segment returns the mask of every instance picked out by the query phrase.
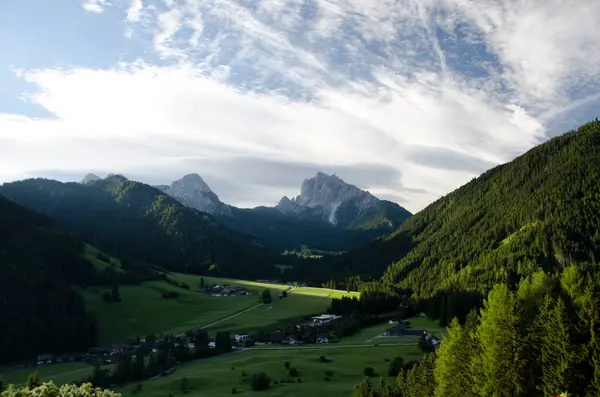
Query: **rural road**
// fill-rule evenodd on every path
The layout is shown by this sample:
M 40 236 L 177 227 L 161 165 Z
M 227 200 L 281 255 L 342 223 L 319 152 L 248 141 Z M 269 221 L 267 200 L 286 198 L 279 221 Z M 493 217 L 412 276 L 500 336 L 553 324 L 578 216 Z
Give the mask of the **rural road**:
M 417 343 L 394 343 L 390 344 L 364 344 L 342 345 L 338 345 L 326 344 L 323 346 L 309 346 L 287 347 L 257 347 L 243 349 L 243 351 L 266 350 L 288 350 L 305 349 L 309 350 L 330 349 L 358 348 L 375 347 L 382 347 L 405 346 L 417 346 Z
M 204 326 L 200 327 L 201 328 L 207 328 L 231 319 L 242 314 L 252 310 L 258 307 L 264 305 L 261 303 L 241 311 L 229 316 Z

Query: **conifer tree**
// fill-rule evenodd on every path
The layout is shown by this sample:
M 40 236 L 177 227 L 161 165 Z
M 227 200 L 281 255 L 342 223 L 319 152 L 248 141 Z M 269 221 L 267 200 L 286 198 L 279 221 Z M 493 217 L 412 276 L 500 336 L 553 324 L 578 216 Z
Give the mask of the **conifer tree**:
M 464 327 L 461 326 L 457 318 L 453 320 L 448 328 L 448 335 L 444 337 L 443 342 L 438 349 L 436 353 L 437 356 L 434 373 L 436 382 L 435 397 L 465 397 L 474 395 L 472 390 L 473 380 L 470 364 L 478 349 L 475 336 L 478 319 L 476 311 L 472 311 L 468 316 Z
M 580 327 L 585 336 L 583 350 L 583 355 L 586 359 L 586 366 L 584 370 L 589 378 L 589 385 L 586 391 L 586 396 L 599 396 L 600 394 L 600 333 L 600 307 L 595 286 L 591 279 L 588 279 L 586 285 L 584 293 L 579 300 L 580 304 L 580 308 L 578 313 L 580 321 Z
M 498 284 L 491 290 L 481 312 L 481 323 L 477 330 L 477 337 L 480 348 L 480 354 L 473 359 L 471 368 L 477 380 L 474 385 L 476 391 L 481 397 L 496 396 L 520 396 L 524 389 L 523 370 L 524 364 L 522 354 L 522 337 L 519 332 L 520 315 L 515 296 L 508 288 L 506 284 Z
M 368 377 L 365 377 L 362 382 L 354 386 L 353 397 L 370 397 L 371 389 L 372 391 L 372 386 L 370 381 Z

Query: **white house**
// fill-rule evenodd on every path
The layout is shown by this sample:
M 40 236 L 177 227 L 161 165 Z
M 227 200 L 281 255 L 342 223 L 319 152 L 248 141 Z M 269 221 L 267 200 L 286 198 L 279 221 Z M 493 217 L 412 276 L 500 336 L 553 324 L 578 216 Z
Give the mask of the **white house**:
M 214 348 L 216 347 L 216 343 L 214 341 L 210 341 L 208 344 L 209 349 L 210 348 Z
M 240 343 L 243 342 L 247 341 L 249 337 L 247 333 L 237 333 L 239 334 L 235 334 L 235 338 L 236 342 Z
M 317 338 L 316 342 L 319 343 L 329 343 L 329 339 L 326 337 L 320 337 L 318 338 Z
M 312 319 L 313 323 L 318 325 L 325 324 L 326 324 L 334 320 L 341 318 L 343 316 L 339 316 L 327 314 L 322 314 L 324 315 L 316 316 L 312 317 Z

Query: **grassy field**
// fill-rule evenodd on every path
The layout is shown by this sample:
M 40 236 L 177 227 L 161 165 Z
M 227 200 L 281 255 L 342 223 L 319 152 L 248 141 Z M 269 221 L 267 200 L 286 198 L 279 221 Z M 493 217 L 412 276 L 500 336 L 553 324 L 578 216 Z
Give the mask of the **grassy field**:
M 88 244 L 84 244 L 84 257 L 92 263 L 97 270 L 103 270 L 108 267 L 112 267 L 115 271 L 120 272 L 124 272 L 121 268 L 121 264 L 120 260 L 112 257 L 103 253 L 102 257 L 107 260 L 103 260 L 99 258 L 100 250 Z
M 100 344 L 105 344 L 139 336 L 162 333 L 182 333 L 194 327 L 203 326 L 228 316 L 257 304 L 257 298 L 253 296 L 219 297 L 212 297 L 196 291 L 188 291 L 163 282 L 153 281 L 137 286 L 123 286 L 119 288 L 122 303 L 106 303 L 101 296 L 105 288 L 88 288 L 82 291 L 88 309 L 96 312 L 99 325 Z M 179 293 L 180 297 L 169 299 L 164 299 L 161 294 L 166 291 L 175 291 Z
M 221 284 L 240 285 L 260 292 L 264 289 L 267 288 L 275 292 L 286 290 L 290 288 L 287 284 L 268 283 L 235 279 L 208 277 L 204 277 L 205 285 L 214 284 Z M 299 287 L 290 289 L 290 294 L 313 296 L 330 299 L 335 298 L 339 298 L 345 296 L 352 296 L 359 297 L 359 293 L 353 291 L 349 292 L 340 290 L 312 287 Z M 193 290 L 200 290 L 200 276 L 172 273 L 168 277 L 179 282 L 183 282 L 189 285 Z
M 361 381 L 364 376 L 363 369 L 367 366 L 374 368 L 377 375 L 387 376 L 388 361 L 400 355 L 405 361 L 421 359 L 422 353 L 417 347 L 409 346 L 389 347 L 341 348 L 328 347 L 316 350 L 272 350 L 257 351 L 250 350 L 198 361 L 181 366 L 172 375 L 144 383 L 142 395 L 151 396 L 181 395 L 181 379 L 186 377 L 189 388 L 188 396 L 230 396 L 234 387 L 239 394 L 246 396 L 267 396 L 272 397 L 297 396 L 325 397 L 350 395 L 353 385 Z M 242 370 L 249 376 L 263 370 L 275 381 L 291 379 L 296 383 L 272 384 L 270 390 L 259 392 L 251 391 L 249 382 L 241 379 Z M 285 361 L 289 361 L 292 367 L 297 369 L 302 382 L 297 384 L 297 378 L 291 378 L 287 373 L 284 366 Z M 133 385 L 119 391 L 125 396 L 130 395 Z M 322 364 L 319 360 L 319 356 L 324 356 L 332 362 Z M 325 381 L 325 371 L 333 371 L 329 381 Z
M 185 274 L 171 273 L 167 276 L 175 281 L 187 283 L 193 290 L 200 290 L 200 282 L 201 278 L 204 278 L 205 285 L 217 284 L 221 285 L 225 284 L 234 285 L 240 285 L 252 290 L 261 291 L 266 288 L 267 288 L 275 292 L 286 290 L 290 287 L 284 284 L 270 283 L 224 278 L 220 278 Z
M 260 306 L 252 310 L 211 327 L 207 329 L 211 332 L 224 330 L 234 332 L 251 332 L 266 325 L 273 324 L 282 321 L 315 314 L 325 313 L 330 304 L 330 300 L 319 297 L 291 294 L 286 298 L 275 300 L 270 304 Z
M 84 379 L 92 373 L 92 367 L 88 364 L 80 362 L 75 362 L 73 363 L 56 364 L 35 368 L 31 368 L 11 369 L 0 371 L 0 374 L 7 384 L 21 384 L 25 382 L 29 374 L 36 371 L 43 381 L 48 381 L 52 380 L 56 385 L 60 385 L 77 381 Z
M 180 334 L 192 328 L 205 326 L 258 304 L 258 296 L 212 297 L 203 293 L 200 288 L 200 276 L 177 274 L 169 274 L 170 279 L 191 286 L 189 291 L 161 281 L 147 282 L 137 286 L 123 286 L 119 288 L 122 301 L 118 303 L 106 303 L 101 296 L 107 287 L 88 288 L 82 291 L 88 309 L 96 312 L 99 325 L 100 344 L 102 345 L 149 334 L 169 333 Z M 264 325 L 308 315 L 325 313 L 332 297 L 340 297 L 346 295 L 357 296 L 357 293 L 327 289 L 303 287 L 291 289 L 287 298 L 274 300 L 272 304 L 260 307 L 210 327 L 212 333 L 221 330 L 250 332 Z M 259 293 L 267 287 L 276 295 L 288 289 L 288 285 L 219 278 L 204 277 L 205 285 L 214 284 L 242 285 Z M 165 299 L 162 294 L 173 290 L 181 295 L 177 298 Z M 96 259 L 94 248 L 90 246 L 90 256 Z

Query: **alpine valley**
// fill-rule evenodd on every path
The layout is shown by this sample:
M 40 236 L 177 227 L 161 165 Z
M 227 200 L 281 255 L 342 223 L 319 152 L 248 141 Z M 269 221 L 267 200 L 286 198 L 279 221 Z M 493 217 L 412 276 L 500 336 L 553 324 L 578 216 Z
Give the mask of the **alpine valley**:
M 101 345 L 110 346 L 110 353 L 87 353 L 89 364 L 41 364 L 47 380 L 64 379 L 65 384 L 87 379 L 97 386 L 116 388 L 125 395 L 223 395 L 242 393 L 254 395 L 267 388 L 272 395 L 348 395 L 354 383 L 353 397 L 520 396 L 572 395 L 590 397 L 600 395 L 600 272 L 600 122 L 596 120 L 535 147 L 507 164 L 496 166 L 413 215 L 396 204 L 379 199 L 333 175 L 319 174 L 303 181 L 299 196 L 282 199 L 276 206 L 241 209 L 223 203 L 198 174 L 190 174 L 166 186 L 152 186 L 114 174 L 103 178 L 90 174 L 77 184 L 38 178 L 6 183 L 0 187 L 0 312 L 4 331 L 0 340 L 0 359 L 6 364 L 46 353 L 62 354 Z M 20 384 L 19 367 L 0 372 Z M 34 377 L 27 383 L 34 387 L 40 381 Z M 302 343 L 320 346 L 283 346 Z M 293 255 L 305 250 L 311 255 Z

